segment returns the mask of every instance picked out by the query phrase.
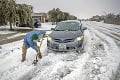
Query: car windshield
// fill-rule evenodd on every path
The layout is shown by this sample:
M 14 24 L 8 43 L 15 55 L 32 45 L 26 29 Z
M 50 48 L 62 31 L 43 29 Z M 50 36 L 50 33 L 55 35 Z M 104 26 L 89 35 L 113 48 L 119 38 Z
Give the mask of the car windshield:
M 62 22 L 58 23 L 55 29 L 55 30 L 59 31 L 68 30 L 69 31 L 80 30 L 80 26 L 78 22 Z

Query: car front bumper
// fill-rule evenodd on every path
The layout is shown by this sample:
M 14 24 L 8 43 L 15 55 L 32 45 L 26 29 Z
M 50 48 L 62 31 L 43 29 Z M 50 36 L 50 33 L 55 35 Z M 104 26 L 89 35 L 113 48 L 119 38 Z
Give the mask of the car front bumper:
M 56 51 L 76 51 L 82 47 L 83 41 L 84 40 L 80 41 L 77 41 L 65 43 L 60 43 L 52 41 L 47 41 L 47 45 L 48 49 Z

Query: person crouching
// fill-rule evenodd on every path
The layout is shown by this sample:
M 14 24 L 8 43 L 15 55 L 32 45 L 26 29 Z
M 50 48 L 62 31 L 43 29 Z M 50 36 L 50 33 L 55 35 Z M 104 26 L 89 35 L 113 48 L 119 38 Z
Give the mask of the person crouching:
M 42 30 L 38 30 L 40 31 L 32 31 L 27 33 L 24 38 L 24 42 L 22 48 L 22 58 L 21 62 L 23 62 L 27 59 L 26 58 L 27 49 L 31 47 L 33 49 L 37 52 L 37 55 L 41 60 L 42 56 L 40 50 L 40 48 L 37 44 L 37 42 L 41 39 L 39 38 L 44 38 L 44 36 L 46 32 Z M 40 45 L 41 47 L 41 44 Z

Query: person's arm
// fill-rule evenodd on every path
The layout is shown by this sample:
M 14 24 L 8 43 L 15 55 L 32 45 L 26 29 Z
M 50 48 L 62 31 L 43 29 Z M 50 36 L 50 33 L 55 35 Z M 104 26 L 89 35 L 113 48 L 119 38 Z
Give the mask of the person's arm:
M 44 35 L 43 37 L 42 35 L 40 43 L 40 49 L 42 44 L 42 43 L 44 39 Z

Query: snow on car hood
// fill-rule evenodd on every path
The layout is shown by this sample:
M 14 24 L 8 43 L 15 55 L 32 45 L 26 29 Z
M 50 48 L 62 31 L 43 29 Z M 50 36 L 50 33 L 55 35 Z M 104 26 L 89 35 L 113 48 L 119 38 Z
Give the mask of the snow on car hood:
M 75 39 L 77 37 L 82 35 L 83 33 L 80 31 L 54 31 L 49 35 L 53 38 L 64 38 Z

